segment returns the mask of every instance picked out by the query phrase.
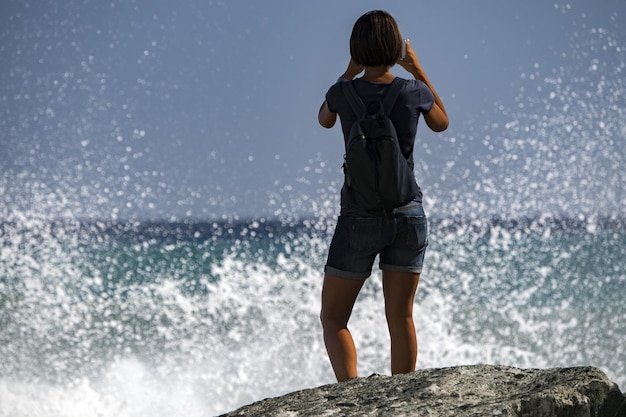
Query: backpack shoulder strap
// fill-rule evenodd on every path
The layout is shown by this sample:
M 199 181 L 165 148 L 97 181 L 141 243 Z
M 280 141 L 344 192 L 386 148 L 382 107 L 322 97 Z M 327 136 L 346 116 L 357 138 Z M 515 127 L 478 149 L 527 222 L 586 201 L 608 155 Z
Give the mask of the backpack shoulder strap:
M 405 84 L 405 80 L 397 76 L 392 82 L 386 95 L 383 101 L 383 106 L 385 110 L 385 114 L 388 116 L 393 108 L 401 91 Z
M 351 107 L 354 112 L 358 118 L 362 117 L 365 113 L 366 109 L 365 105 L 362 100 L 358 95 L 352 81 L 344 81 L 339 84 L 343 93 Z

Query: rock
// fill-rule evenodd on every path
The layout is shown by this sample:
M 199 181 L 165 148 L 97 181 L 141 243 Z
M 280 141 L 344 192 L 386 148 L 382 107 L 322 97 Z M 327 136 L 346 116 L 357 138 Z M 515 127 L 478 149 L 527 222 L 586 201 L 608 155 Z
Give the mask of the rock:
M 421 370 L 410 374 L 393 376 L 373 375 L 367 378 L 358 378 L 345 382 L 308 389 L 254 403 L 222 416 L 227 417 L 244 416 L 248 417 L 259 416 L 285 417 L 308 416 L 320 417 L 325 416 L 391 416 L 432 417 L 451 416 L 458 417 L 481 416 L 550 417 L 626 417 L 626 399 L 617 386 L 600 370 L 590 367 L 543 369 L 521 369 L 503 366 L 477 365 Z

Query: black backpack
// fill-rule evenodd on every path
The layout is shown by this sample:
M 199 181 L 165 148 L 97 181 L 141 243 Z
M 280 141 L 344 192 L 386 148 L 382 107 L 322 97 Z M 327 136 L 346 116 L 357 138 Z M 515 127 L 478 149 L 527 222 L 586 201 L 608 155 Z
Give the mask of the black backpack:
M 413 173 L 413 167 L 402 154 L 394 125 L 388 117 L 405 82 L 402 78 L 395 77 L 383 101 L 373 101 L 365 105 L 351 82 L 341 82 L 340 87 L 357 117 L 351 128 L 347 141 L 343 167 L 345 179 L 343 192 L 349 206 L 354 206 L 367 211 L 389 211 L 409 203 L 420 192 Z

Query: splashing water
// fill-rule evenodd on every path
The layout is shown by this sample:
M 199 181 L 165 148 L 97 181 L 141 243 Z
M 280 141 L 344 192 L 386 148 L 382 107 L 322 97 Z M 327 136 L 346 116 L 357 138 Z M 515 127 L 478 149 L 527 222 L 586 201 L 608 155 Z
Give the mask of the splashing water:
M 56 78 L 37 77 L 24 67 L 15 67 L 12 77 L 56 86 L 62 94 L 79 91 L 106 123 L 73 121 L 69 108 L 48 105 L 46 95 L 38 97 L 37 118 L 4 119 L 9 129 L 8 143 L 21 150 L 0 175 L 0 244 L 0 416 L 200 416 L 217 414 L 263 398 L 334 381 L 324 350 L 318 318 L 322 271 L 338 196 L 335 184 L 290 201 L 287 186 L 268 194 L 277 217 L 243 221 L 225 216 L 217 221 L 123 222 L 124 206 L 115 213 L 116 200 L 149 212 L 159 193 L 176 196 L 163 172 L 140 163 L 149 154 L 140 122 L 123 123 L 135 109 L 131 100 L 116 113 L 105 102 L 103 91 L 115 84 L 95 69 L 94 59 L 85 59 L 82 76 L 72 72 Z M 624 144 L 626 140 L 624 85 L 625 49 L 621 38 L 609 29 L 582 27 L 566 52 L 578 64 L 545 69 L 535 62 L 522 72 L 514 106 L 496 103 L 496 111 L 508 121 L 468 125 L 469 134 L 483 146 L 477 156 L 460 150 L 440 168 L 420 172 L 423 184 L 454 183 L 454 188 L 432 187 L 426 201 L 431 218 L 431 242 L 414 310 L 420 343 L 419 368 L 484 362 L 526 367 L 590 365 L 600 367 L 622 387 L 626 387 L 625 325 L 626 263 Z M 388 336 L 384 316 L 379 272 L 365 284 L 350 325 L 358 347 L 360 374 L 389 373 Z M 55 127 L 82 139 L 79 153 L 66 148 L 28 149 L 21 137 L 50 131 Z M 54 170 L 43 164 L 37 172 L 25 170 L 32 156 L 47 152 L 65 162 Z M 113 140 L 105 158 L 90 152 L 90 140 L 99 132 Z M 189 195 L 213 193 L 214 208 L 228 198 L 225 191 L 213 186 L 208 190 L 189 187 Z M 302 221 L 283 215 L 314 203 L 313 217 Z M 313 185 L 327 169 L 322 163 L 308 174 Z M 60 190 L 45 179 L 49 175 L 67 179 Z M 38 89 L 13 90 L 24 101 Z M 160 179 L 158 189 L 149 188 L 153 177 Z M 148 80 L 133 89 L 145 93 Z M 108 175 L 118 167 L 123 176 Z
M 521 73 L 514 104 L 495 103 L 495 113 L 502 116 L 498 122 L 487 119 L 483 126 L 475 126 L 476 122 L 468 122 L 467 132 L 456 138 L 478 145 L 481 149 L 475 154 L 453 150 L 443 154 L 460 153 L 458 158 L 447 160 L 440 172 L 432 173 L 430 169 L 423 174 L 425 184 L 437 184 L 444 180 L 460 184 L 451 190 L 435 187 L 432 197 L 435 202 L 446 201 L 440 212 L 463 216 L 468 210 L 476 212 L 474 217 L 487 213 L 500 216 L 568 216 L 621 215 L 626 201 L 624 165 L 626 125 L 624 111 L 626 104 L 624 76 L 626 65 L 623 36 L 604 28 L 586 28 L 584 33 L 574 32 L 571 50 L 562 52 L 564 64 L 555 68 L 545 68 L 539 63 L 532 64 Z
M 5 227 L 2 260 L 2 360 L 0 387 L 4 415 L 199 415 L 222 412 L 257 399 L 333 381 L 324 350 L 318 318 L 321 271 L 329 235 L 319 225 L 291 226 L 265 222 L 254 224 L 170 224 L 155 226 L 85 226 L 20 230 Z M 420 343 L 419 367 L 485 362 L 528 367 L 596 365 L 623 385 L 624 308 L 621 301 L 626 280 L 624 224 L 579 222 L 568 225 L 538 220 L 522 224 L 433 222 L 433 241 L 417 299 L 415 315 Z M 361 374 L 388 373 L 388 345 L 379 275 L 368 281 L 356 305 L 352 328 L 359 349 Z

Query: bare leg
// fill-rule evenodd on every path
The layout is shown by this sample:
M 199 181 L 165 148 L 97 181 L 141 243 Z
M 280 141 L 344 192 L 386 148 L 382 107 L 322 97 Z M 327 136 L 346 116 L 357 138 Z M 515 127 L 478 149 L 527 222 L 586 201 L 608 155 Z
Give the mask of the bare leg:
M 354 280 L 341 278 L 326 274 L 323 282 L 321 317 L 325 344 L 336 378 L 340 382 L 357 377 L 357 355 L 355 345 L 347 326 L 355 301 L 365 280 Z
M 391 370 L 393 375 L 415 371 L 418 347 L 415 328 L 413 320 L 413 302 L 419 281 L 420 275 L 411 273 L 383 271 L 383 287 L 385 302 L 385 310 L 391 341 Z

